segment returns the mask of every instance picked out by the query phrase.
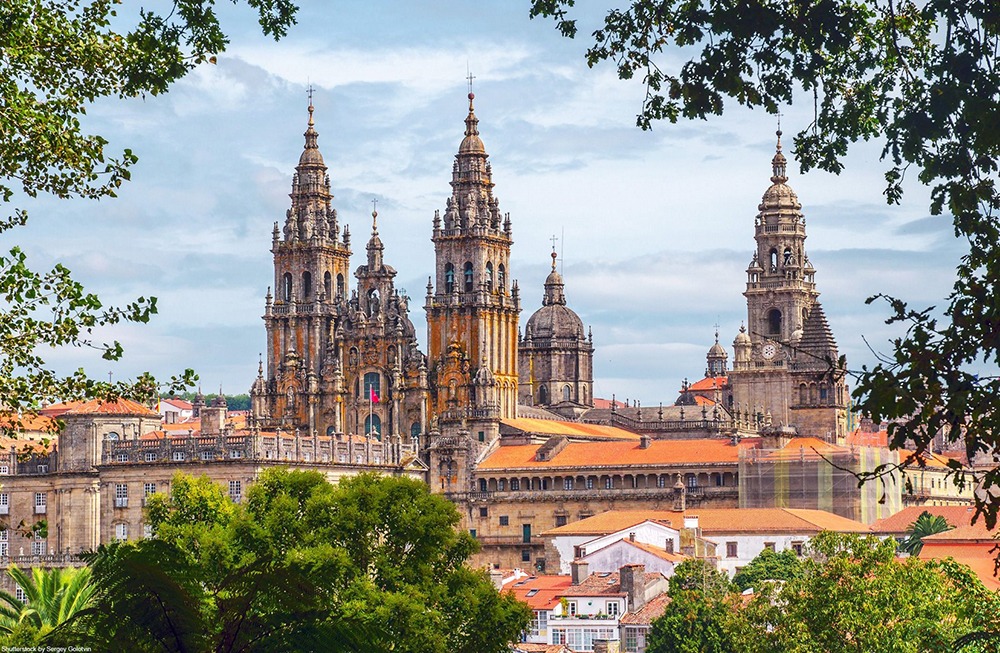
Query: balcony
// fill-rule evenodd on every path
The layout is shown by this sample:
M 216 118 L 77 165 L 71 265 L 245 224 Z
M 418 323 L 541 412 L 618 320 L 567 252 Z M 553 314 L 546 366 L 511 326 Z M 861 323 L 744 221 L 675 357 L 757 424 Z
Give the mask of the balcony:
M 128 508 L 128 497 L 116 497 L 114 500 L 114 504 L 115 508 Z

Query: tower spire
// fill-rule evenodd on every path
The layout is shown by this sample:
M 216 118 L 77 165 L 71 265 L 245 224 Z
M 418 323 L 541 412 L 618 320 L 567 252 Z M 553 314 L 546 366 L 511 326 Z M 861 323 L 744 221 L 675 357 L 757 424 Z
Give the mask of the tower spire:
M 772 174 L 771 181 L 775 184 L 784 184 L 788 179 L 786 173 L 786 159 L 782 152 L 782 146 L 781 141 L 782 131 L 780 128 L 780 117 L 779 119 L 779 127 L 776 132 L 777 139 L 776 148 L 776 152 L 772 160 Z

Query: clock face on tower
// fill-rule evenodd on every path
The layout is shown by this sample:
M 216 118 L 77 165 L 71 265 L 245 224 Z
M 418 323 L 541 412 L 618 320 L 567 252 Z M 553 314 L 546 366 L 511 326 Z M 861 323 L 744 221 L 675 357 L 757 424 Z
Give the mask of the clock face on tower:
M 777 348 L 774 343 L 768 342 L 763 345 L 762 350 L 762 355 L 765 359 L 770 360 L 774 358 L 777 353 Z

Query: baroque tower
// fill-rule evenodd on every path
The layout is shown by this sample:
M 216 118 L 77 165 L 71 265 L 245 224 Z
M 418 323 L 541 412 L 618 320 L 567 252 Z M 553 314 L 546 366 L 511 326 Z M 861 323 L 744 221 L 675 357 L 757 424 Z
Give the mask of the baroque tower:
M 519 373 L 519 399 L 522 404 L 544 406 L 569 418 L 575 418 L 586 408 L 593 407 L 593 342 L 590 333 L 585 336 L 582 322 L 578 315 L 566 305 L 563 279 L 556 269 L 557 253 L 552 251 L 552 268 L 544 283 L 545 290 L 541 307 L 528 320 L 523 337 L 518 343 Z
M 772 163 L 771 185 L 764 194 L 755 221 L 756 250 L 748 267 L 746 288 L 748 333 L 742 328 L 734 343 L 734 366 L 729 376 L 737 411 L 748 411 L 758 415 L 758 422 L 776 427 L 790 427 L 799 434 L 833 441 L 846 435 L 847 388 L 844 379 L 845 365 L 839 358 L 837 347 L 819 301 L 815 283 L 815 271 L 804 249 L 805 221 L 797 196 L 787 184 L 786 159 L 782 152 L 780 129 Z
M 453 165 L 451 188 L 444 215 L 436 210 L 433 222 L 433 238 L 436 260 L 435 279 L 428 281 L 426 301 L 430 370 L 434 394 L 434 411 L 444 432 L 452 425 L 477 433 L 479 440 L 488 442 L 499 435 L 499 419 L 516 417 L 517 395 L 517 330 L 520 307 L 517 285 L 510 278 L 511 225 L 509 215 L 501 214 L 498 200 L 493 194 L 492 170 L 479 131 L 473 104 L 474 94 L 470 92 L 465 132 Z
M 331 205 L 330 179 L 317 143 L 318 135 L 314 127 L 313 107 L 311 101 L 304 148 L 293 176 L 290 207 L 281 232 L 276 222 L 272 235 L 272 250 L 274 261 L 274 297 L 268 289 L 263 317 L 267 333 L 267 355 L 266 384 L 263 368 L 252 390 L 252 409 L 261 426 L 306 429 L 310 435 L 317 431 L 320 372 L 330 339 L 335 306 L 346 296 L 349 270 L 350 234 L 346 226 L 342 237 L 336 210 Z

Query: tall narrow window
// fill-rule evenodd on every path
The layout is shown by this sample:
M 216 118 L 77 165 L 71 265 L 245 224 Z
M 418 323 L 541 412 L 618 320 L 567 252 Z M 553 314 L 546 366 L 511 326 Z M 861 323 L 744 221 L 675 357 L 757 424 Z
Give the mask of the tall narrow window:
M 567 402 L 571 401 L 571 396 L 572 390 L 570 385 L 565 385 L 563 388 L 563 401 Z
M 466 292 L 471 292 L 473 289 L 473 266 L 471 262 L 466 262 L 464 268 L 464 288 Z
M 772 272 L 777 271 L 778 255 L 777 249 L 772 249 L 770 252 L 770 268 Z
M 771 309 L 768 313 L 767 319 L 768 325 L 768 331 L 769 335 L 781 335 L 781 326 L 782 316 L 780 310 L 776 309 Z
M 365 401 L 373 400 L 377 402 L 381 398 L 380 379 L 380 374 L 377 372 L 369 372 L 364 375 L 364 393 L 361 398 Z
M 344 278 L 342 274 L 337 274 L 337 294 L 342 297 L 346 296 L 345 295 L 345 285 Z
M 445 267 L 445 293 L 453 293 L 455 286 L 455 272 L 453 264 L 447 263 Z
M 486 263 L 486 288 L 487 292 L 493 292 L 493 266 L 491 262 Z
M 311 272 L 305 271 L 302 275 L 302 296 L 303 300 L 308 300 L 312 292 L 312 281 Z
M 546 386 L 541 386 L 538 393 L 539 399 L 539 405 L 546 405 L 548 402 L 548 395 Z
M 365 417 L 365 434 L 374 437 L 379 440 L 381 440 L 381 421 L 378 415 L 373 414 Z
M 497 287 L 502 294 L 505 290 L 506 286 L 506 273 L 504 264 L 499 264 L 497 270 Z
M 282 296 L 285 302 L 291 301 L 292 295 L 292 275 L 289 273 L 285 273 L 283 276 L 283 285 Z
M 329 271 L 324 273 L 324 292 L 327 302 L 332 298 L 332 282 L 331 275 Z

